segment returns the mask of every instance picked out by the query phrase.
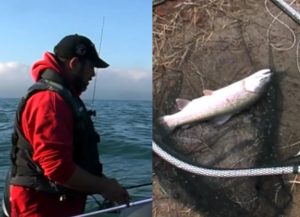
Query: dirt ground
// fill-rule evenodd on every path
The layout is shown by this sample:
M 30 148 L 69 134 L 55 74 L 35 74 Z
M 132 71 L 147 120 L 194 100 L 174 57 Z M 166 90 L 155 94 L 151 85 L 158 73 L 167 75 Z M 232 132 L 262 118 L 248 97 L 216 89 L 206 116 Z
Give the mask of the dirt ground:
M 234 168 L 263 165 L 269 162 L 286 162 L 300 150 L 300 124 L 299 120 L 300 96 L 299 90 L 300 82 L 299 58 L 298 53 L 300 49 L 300 27 L 268 0 L 167 0 L 158 2 L 153 8 L 153 124 L 154 128 L 153 135 L 154 139 L 161 136 L 156 127 L 158 117 L 176 112 L 175 98 L 193 99 L 202 96 L 203 89 L 217 89 L 227 85 L 263 68 L 271 68 L 276 74 L 276 84 L 273 88 L 273 95 L 276 95 L 276 103 L 271 106 L 266 103 L 266 98 L 252 108 L 234 118 L 228 123 L 226 128 L 219 128 L 214 135 L 209 134 L 210 138 L 221 138 L 214 140 L 213 144 L 218 155 L 211 154 L 198 142 L 199 136 L 207 126 L 200 124 L 193 126 L 188 129 L 178 129 L 172 136 L 173 148 L 180 152 L 188 158 L 205 165 L 210 163 L 210 157 L 223 159 L 217 163 L 209 166 L 230 167 Z M 239 178 L 230 180 L 196 177 L 175 168 L 154 155 L 153 160 L 153 197 L 153 217 L 177 217 L 258 216 L 277 216 L 296 217 L 300 216 L 300 184 L 291 183 L 296 179 L 295 175 L 255 178 Z M 264 126 L 268 122 L 262 113 L 272 113 L 271 133 L 262 135 L 272 139 L 268 141 L 269 149 L 265 149 L 266 142 L 259 144 L 256 149 L 250 149 L 250 145 L 265 131 Z M 238 145 L 242 143 L 247 145 L 236 148 L 237 152 L 225 156 L 221 146 L 225 142 L 231 144 Z M 296 10 L 300 11 L 300 1 L 289 1 Z M 256 195 L 258 191 L 265 196 L 261 198 Z M 278 17 L 280 21 L 274 19 L 270 14 Z M 234 141 L 233 137 L 242 138 Z M 227 132 L 218 137 L 222 131 Z M 238 125 L 240 129 L 233 128 Z M 209 133 L 214 131 L 211 127 Z M 300 163 L 298 158 L 295 163 Z

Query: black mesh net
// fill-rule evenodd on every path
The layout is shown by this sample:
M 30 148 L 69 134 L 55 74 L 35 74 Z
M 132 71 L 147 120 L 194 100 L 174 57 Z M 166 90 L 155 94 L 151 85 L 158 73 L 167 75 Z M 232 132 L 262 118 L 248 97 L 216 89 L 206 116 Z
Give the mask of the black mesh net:
M 299 159 L 294 157 L 300 151 L 300 128 L 299 117 L 300 95 L 298 91 L 300 83 L 299 56 L 299 25 L 269 1 L 243 0 L 216 0 L 167 0 L 163 1 L 154 1 L 153 20 L 153 137 L 157 142 L 161 141 L 173 150 L 192 162 L 210 167 L 241 168 L 264 166 L 274 166 L 280 164 L 299 163 Z M 293 182 L 295 175 L 228 178 L 216 178 L 197 176 L 175 168 L 155 155 L 153 159 L 154 181 L 154 197 L 153 216 L 167 216 L 166 213 L 178 211 L 178 216 L 279 216 L 300 216 L 296 210 L 298 194 Z M 264 68 L 270 68 L 274 73 L 272 81 L 263 95 L 255 104 L 233 116 L 229 121 L 222 125 L 215 125 L 210 122 L 200 122 L 184 127 L 180 127 L 168 135 L 163 134 L 157 121 L 159 117 L 177 112 L 175 98 L 182 98 L 191 100 L 202 96 L 205 89 L 215 90 L 228 85 Z M 300 4 L 295 1 L 286 1 L 294 8 L 300 12 Z M 185 209 L 180 205 L 185 204 Z

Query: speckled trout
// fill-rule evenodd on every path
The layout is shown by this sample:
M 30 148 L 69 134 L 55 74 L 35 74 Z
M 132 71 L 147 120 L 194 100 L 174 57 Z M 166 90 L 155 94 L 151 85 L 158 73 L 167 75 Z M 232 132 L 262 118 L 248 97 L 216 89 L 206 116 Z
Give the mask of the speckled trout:
M 232 115 L 248 107 L 256 101 L 261 96 L 270 80 L 272 73 L 270 69 L 263 69 L 241 80 L 214 91 L 207 90 L 203 90 L 204 96 L 194 99 L 191 101 L 184 99 L 176 99 L 177 108 L 181 111 L 174 114 L 164 116 L 160 118 L 160 122 L 168 132 L 169 132 L 179 126 L 195 122 L 202 121 L 214 118 L 219 124 L 226 122 Z

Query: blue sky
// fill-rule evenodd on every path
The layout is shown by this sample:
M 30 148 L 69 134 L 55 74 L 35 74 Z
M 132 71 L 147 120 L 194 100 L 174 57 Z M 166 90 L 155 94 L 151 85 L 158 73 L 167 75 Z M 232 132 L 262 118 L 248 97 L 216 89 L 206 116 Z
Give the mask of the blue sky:
M 102 58 L 110 64 L 109 68 L 98 71 L 96 98 L 105 99 L 151 99 L 152 75 L 152 0 L 133 0 L 129 1 L 119 0 L 55 0 L 41 1 L 29 0 L 23 1 L 11 0 L 0 2 L 0 22 L 1 26 L 0 43 L 0 97 L 20 97 L 31 83 L 30 68 L 34 61 L 40 59 L 45 51 L 52 51 L 55 44 L 66 35 L 77 33 L 88 37 L 99 47 L 102 26 L 104 17 L 104 26 L 100 54 Z M 93 82 L 83 97 L 91 99 Z

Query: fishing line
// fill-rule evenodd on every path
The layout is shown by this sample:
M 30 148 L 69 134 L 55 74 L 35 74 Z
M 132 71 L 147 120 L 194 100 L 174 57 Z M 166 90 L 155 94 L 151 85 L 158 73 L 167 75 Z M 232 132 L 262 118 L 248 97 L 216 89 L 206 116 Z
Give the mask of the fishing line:
M 93 93 L 92 98 L 91 106 L 94 110 L 95 93 L 96 91 L 97 81 L 97 77 L 98 71 L 97 73 L 98 69 L 95 74 Z M 98 54 L 100 58 L 100 54 L 102 43 L 103 33 L 104 27 L 105 17 L 103 17 L 102 21 L 102 25 L 100 39 L 98 50 Z
M 300 39 L 297 45 L 296 55 L 296 59 L 298 71 L 300 74 L 300 66 L 299 53 L 300 43 Z
M 102 203 L 99 202 L 97 198 L 93 195 L 90 195 L 94 200 L 100 208 L 106 207 L 105 208 L 113 206 L 114 204 L 108 201 L 104 200 L 104 202 Z M 133 185 L 125 187 L 124 188 L 128 190 L 128 189 L 132 189 L 136 188 L 143 187 L 147 186 L 152 185 L 152 182 L 148 182 L 150 183 L 139 184 L 137 185 Z
M 296 43 L 296 35 L 294 31 L 284 22 L 277 18 L 282 15 L 283 11 L 282 11 L 278 14 L 275 16 L 273 15 L 267 5 L 267 1 L 269 0 L 265 0 L 265 6 L 266 10 L 273 19 L 273 20 L 270 24 L 267 30 L 267 40 L 269 45 L 276 50 L 281 51 L 287 51 L 293 48 L 295 48 L 294 47 Z M 270 30 L 275 21 L 277 21 L 287 28 L 291 33 L 293 37 L 293 41 L 291 46 L 286 48 L 281 48 L 277 47 L 272 43 L 270 41 Z M 297 69 L 300 74 L 299 52 L 300 44 L 300 39 L 297 44 L 296 53 L 296 55 Z M 298 19 L 299 15 L 296 11 L 292 11 L 290 16 L 289 14 L 289 16 L 299 24 L 299 20 L 294 18 L 297 17 Z M 288 5 L 285 1 L 284 3 L 285 5 L 289 7 L 297 1 L 295 0 L 294 0 L 289 4 Z M 281 3 L 277 0 L 272 0 L 272 2 L 278 6 Z M 289 9 L 290 8 L 286 8 L 285 11 L 288 11 Z M 284 8 L 284 5 L 283 6 L 282 4 L 280 8 Z
M 267 1 L 269 0 L 265 0 L 265 7 L 270 16 L 274 19 L 273 20 L 270 24 L 267 30 L 267 39 L 271 45 L 275 50 L 282 51 L 286 51 L 291 49 L 295 46 L 296 40 L 296 36 L 293 30 L 284 22 L 279 19 L 278 19 L 283 13 L 283 11 L 282 11 L 278 14 L 275 16 L 273 15 L 267 5 Z M 274 44 L 270 43 L 270 30 L 275 21 L 277 21 L 287 28 L 291 33 L 293 37 L 293 41 L 291 46 L 286 48 L 280 48 L 275 46 Z M 290 3 L 292 4 L 297 0 L 294 0 Z

